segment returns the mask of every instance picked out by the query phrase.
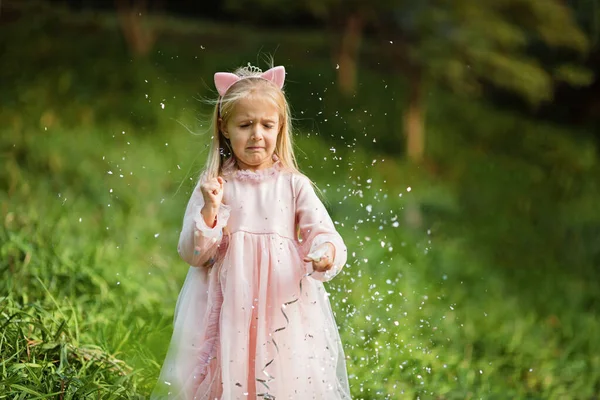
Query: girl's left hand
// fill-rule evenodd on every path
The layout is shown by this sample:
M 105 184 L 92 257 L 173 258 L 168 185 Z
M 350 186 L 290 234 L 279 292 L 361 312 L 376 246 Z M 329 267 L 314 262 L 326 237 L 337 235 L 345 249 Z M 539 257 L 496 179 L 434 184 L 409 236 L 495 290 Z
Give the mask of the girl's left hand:
M 333 263 L 335 256 L 335 247 L 331 243 L 327 242 L 321 245 L 314 251 L 306 256 L 304 259 L 305 262 L 309 262 L 312 261 L 314 271 L 319 272 L 324 272 L 329 270 L 333 267 Z

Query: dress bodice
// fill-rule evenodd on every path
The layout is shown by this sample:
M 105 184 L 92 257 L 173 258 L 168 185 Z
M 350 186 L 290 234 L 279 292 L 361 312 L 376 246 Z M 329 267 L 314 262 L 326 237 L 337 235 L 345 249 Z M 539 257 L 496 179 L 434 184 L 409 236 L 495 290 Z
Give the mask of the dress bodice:
M 275 175 L 266 175 L 268 172 L 259 175 L 265 178 L 258 180 L 250 177 L 247 173 L 234 175 L 228 178 L 225 184 L 225 189 L 223 201 L 230 209 L 230 215 L 227 226 L 230 233 L 241 231 L 257 234 L 267 234 L 274 233 L 292 239 L 295 231 L 295 205 L 292 174 L 282 171 Z

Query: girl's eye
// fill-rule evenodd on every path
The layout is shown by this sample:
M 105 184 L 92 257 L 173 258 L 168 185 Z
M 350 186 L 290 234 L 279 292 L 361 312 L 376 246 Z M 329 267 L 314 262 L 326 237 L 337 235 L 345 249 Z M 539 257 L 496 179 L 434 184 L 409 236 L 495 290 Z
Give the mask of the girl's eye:
M 272 129 L 273 127 L 274 126 L 270 124 L 266 124 L 263 126 L 267 129 Z
M 240 125 L 241 128 L 245 128 L 250 126 L 250 124 L 244 124 Z

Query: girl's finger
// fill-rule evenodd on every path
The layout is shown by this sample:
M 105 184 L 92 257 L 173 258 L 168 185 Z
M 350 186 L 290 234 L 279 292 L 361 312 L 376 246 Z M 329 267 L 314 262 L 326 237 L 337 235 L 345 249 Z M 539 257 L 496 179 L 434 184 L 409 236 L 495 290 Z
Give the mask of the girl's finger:
M 216 190 L 217 190 L 221 187 L 219 185 L 214 183 L 211 183 L 206 185 L 206 189 L 207 191 L 212 193 L 213 192 Z
M 217 186 L 215 184 L 211 183 L 206 183 L 202 185 L 203 190 L 207 191 L 205 192 L 210 192 L 216 188 Z
M 217 177 L 212 179 L 208 179 L 210 180 L 205 181 L 204 185 L 214 186 L 218 186 L 219 184 Z
M 323 272 L 327 271 L 332 268 L 331 267 L 326 265 L 320 265 L 322 266 L 315 267 L 314 270 L 319 272 Z
M 319 262 L 315 261 L 313 265 L 314 269 L 320 271 L 318 272 L 322 272 L 328 269 L 328 267 L 327 269 L 329 263 L 327 259 L 326 258 L 322 258 Z

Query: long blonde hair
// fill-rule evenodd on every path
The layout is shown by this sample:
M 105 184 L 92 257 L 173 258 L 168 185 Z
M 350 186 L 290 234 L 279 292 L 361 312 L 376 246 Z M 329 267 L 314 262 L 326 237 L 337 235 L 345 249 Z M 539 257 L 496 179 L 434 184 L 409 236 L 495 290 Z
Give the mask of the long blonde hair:
M 238 101 L 251 95 L 259 94 L 272 101 L 279 111 L 280 125 L 280 131 L 278 135 L 274 152 L 286 170 L 300 174 L 293 148 L 292 129 L 292 120 L 289 105 L 283 90 L 278 88 L 274 83 L 260 77 L 261 71 L 255 67 L 242 67 L 233 72 L 241 78 L 228 89 L 224 96 L 220 96 L 216 102 L 212 116 L 212 122 L 211 130 L 213 134 L 210 148 L 205 167 L 201 174 L 201 178 L 215 178 L 223 174 L 224 165 L 236 161 L 228 138 L 222 134 L 221 126 L 229 120 Z

